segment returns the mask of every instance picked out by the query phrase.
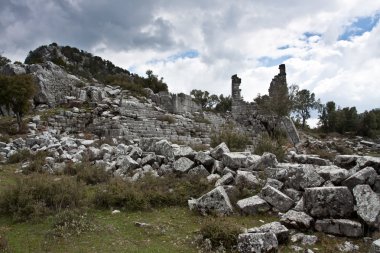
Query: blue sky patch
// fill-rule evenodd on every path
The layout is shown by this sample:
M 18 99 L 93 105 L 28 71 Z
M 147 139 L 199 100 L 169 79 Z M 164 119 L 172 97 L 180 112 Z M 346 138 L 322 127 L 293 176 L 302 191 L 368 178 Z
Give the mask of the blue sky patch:
M 339 36 L 338 40 L 351 40 L 353 36 L 354 37 L 356 36 L 360 36 L 366 32 L 370 31 L 376 26 L 379 21 L 380 17 L 380 14 L 377 14 L 373 16 L 360 17 L 355 20 L 350 25 L 346 27 L 345 31 Z
M 303 36 L 307 39 L 314 36 L 318 36 L 321 37 L 321 34 L 320 33 L 306 32 L 302 34 L 304 35 Z
M 188 50 L 170 56 L 164 59 L 154 59 L 147 62 L 147 64 L 151 64 L 153 65 L 157 64 L 161 62 L 174 62 L 180 59 L 190 58 L 190 59 L 199 57 L 199 52 L 196 50 Z
M 268 67 L 276 66 L 283 63 L 288 59 L 292 58 L 293 57 L 289 55 L 285 55 L 278 58 L 274 58 L 265 56 L 258 59 L 259 62 L 261 66 Z

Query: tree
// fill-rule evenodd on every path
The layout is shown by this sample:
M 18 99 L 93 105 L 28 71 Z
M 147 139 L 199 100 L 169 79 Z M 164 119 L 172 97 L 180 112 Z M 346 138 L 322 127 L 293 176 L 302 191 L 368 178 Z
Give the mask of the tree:
M 302 127 L 304 128 L 306 124 L 306 120 L 310 118 L 310 114 L 311 110 L 316 109 L 320 106 L 319 102 L 315 100 L 315 94 L 310 92 L 309 90 L 304 89 L 297 92 L 294 99 L 294 103 L 293 107 L 295 112 L 296 113 L 298 118 L 302 119 Z
M 8 76 L 4 76 L 0 75 L 0 106 L 5 106 L 8 111 L 11 109 L 16 116 L 17 122 L 20 130 L 22 125 L 22 118 L 28 111 L 31 105 L 30 100 L 34 95 L 36 91 L 36 86 L 33 78 L 29 75 L 25 75 Z
M 9 59 L 5 57 L 0 54 L 0 67 L 5 65 L 10 62 L 12 61 L 10 60 Z
M 210 95 L 208 91 L 205 91 L 194 89 L 189 94 L 193 96 L 194 101 L 200 105 L 201 105 L 202 109 L 206 109 L 208 104 L 209 99 L 209 95 Z
M 360 115 L 360 121 L 359 125 L 358 134 L 365 136 L 372 137 L 373 133 L 373 129 L 374 131 L 378 126 L 377 127 L 376 113 L 373 111 L 367 112 L 369 111 L 366 111 Z
M 222 93 L 219 97 L 219 101 L 216 105 L 215 107 L 215 111 L 220 112 L 224 112 L 231 111 L 232 105 L 232 101 L 231 96 L 224 97 Z

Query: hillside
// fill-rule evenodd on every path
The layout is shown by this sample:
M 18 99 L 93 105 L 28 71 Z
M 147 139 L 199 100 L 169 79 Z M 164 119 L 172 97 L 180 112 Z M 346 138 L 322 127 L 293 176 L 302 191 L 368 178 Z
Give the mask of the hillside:
M 31 109 L 24 117 L 23 125 L 17 129 L 13 112 L 3 104 L 0 119 L 0 252 L 87 252 L 339 252 L 375 252 L 380 245 L 379 234 L 380 222 L 380 160 L 378 143 L 361 137 L 327 136 L 298 131 L 290 118 L 276 116 L 260 109 L 257 104 L 245 102 L 240 87 L 242 80 L 236 74 L 231 77 L 231 110 L 222 113 L 204 109 L 189 95 L 168 93 L 166 84 L 150 71 L 145 79 L 115 66 L 110 62 L 75 48 L 58 46 L 54 43 L 30 52 L 23 65 L 6 62 L 0 68 L 0 74 L 7 77 L 31 75 L 38 89 L 30 101 Z M 269 86 L 273 89 L 287 86 L 285 65 L 281 63 Z

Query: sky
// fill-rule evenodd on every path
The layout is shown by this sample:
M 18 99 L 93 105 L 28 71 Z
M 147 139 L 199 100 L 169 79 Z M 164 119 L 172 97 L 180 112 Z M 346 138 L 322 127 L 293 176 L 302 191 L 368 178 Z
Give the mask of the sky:
M 278 73 L 278 64 L 286 63 L 288 85 L 295 84 L 302 89 L 311 90 L 321 102 L 334 101 L 342 107 L 355 106 L 359 112 L 380 107 L 380 0 L 323 0 L 315 1 L 293 0 L 240 0 L 236 1 L 214 0 L 74 0 L 0 0 L 0 53 L 14 61 L 23 61 L 30 50 L 54 42 L 60 45 L 69 45 L 89 52 L 111 61 L 116 65 L 142 75 L 150 68 L 167 83 L 171 92 L 181 92 L 188 93 L 193 89 L 207 90 L 213 94 L 230 95 L 231 75 L 236 74 L 242 78 L 242 95 L 246 101 L 251 101 L 259 94 L 267 94 L 271 79 Z

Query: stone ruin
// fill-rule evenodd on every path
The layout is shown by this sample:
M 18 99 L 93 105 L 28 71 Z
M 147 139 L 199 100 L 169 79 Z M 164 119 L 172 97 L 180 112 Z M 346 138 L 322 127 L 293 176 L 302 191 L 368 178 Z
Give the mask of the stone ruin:
M 287 135 L 290 141 L 295 145 L 300 142 L 300 140 L 297 129 L 296 129 L 292 120 L 288 117 L 278 117 L 271 115 L 269 115 L 258 108 L 257 104 L 253 102 L 249 103 L 243 100 L 240 87 L 241 79 L 236 74 L 231 77 L 232 81 L 231 87 L 232 89 L 231 93 L 232 95 L 232 117 L 238 122 L 251 130 L 259 133 L 262 132 L 271 132 L 275 129 L 282 129 Z M 287 87 L 285 64 L 279 65 L 280 73 L 273 78 L 270 84 L 269 92 L 270 96 L 274 91 L 276 86 L 283 86 Z

